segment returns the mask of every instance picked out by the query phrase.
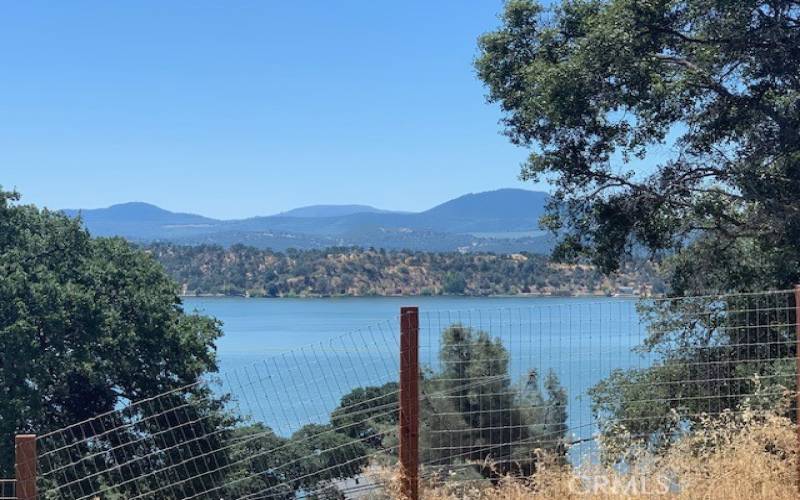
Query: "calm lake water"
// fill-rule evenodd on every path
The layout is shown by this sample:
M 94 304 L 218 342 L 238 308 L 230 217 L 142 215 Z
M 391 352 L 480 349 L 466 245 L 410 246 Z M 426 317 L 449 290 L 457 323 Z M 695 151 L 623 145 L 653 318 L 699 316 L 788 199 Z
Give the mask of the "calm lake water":
M 577 298 L 534 298 L 388 297 L 381 298 L 279 299 L 209 298 L 185 298 L 185 308 L 214 316 L 223 322 L 224 337 L 218 342 L 223 386 L 233 394 L 242 413 L 268 424 L 279 433 L 287 435 L 306 423 L 324 423 L 342 396 L 354 388 L 397 380 L 398 360 L 399 311 L 401 306 L 414 305 L 420 307 L 420 362 L 434 370 L 438 368 L 438 348 L 441 331 L 456 323 L 483 330 L 500 339 L 509 353 L 509 371 L 515 383 L 523 384 L 529 380 L 531 370 L 536 370 L 541 381 L 550 369 L 556 373 L 569 395 L 569 427 L 573 440 L 584 439 L 595 433 L 587 390 L 615 369 L 645 366 L 649 360 L 631 350 L 641 342 L 645 333 L 636 311 L 636 299 L 595 297 Z

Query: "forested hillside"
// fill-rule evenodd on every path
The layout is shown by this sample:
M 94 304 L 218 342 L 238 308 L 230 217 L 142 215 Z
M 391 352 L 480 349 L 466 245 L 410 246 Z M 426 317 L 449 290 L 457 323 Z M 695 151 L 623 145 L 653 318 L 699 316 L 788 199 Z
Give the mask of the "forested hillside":
M 518 294 L 611 294 L 619 292 L 650 292 L 653 284 L 656 294 L 662 291 L 661 283 L 651 263 L 643 262 L 630 265 L 615 275 L 605 276 L 589 265 L 558 265 L 551 263 L 547 257 L 531 254 L 500 255 L 450 252 L 446 253 L 372 250 L 348 248 L 277 252 L 238 245 L 227 249 L 219 246 L 185 246 L 159 244 L 145 247 L 183 287 L 183 293 L 189 295 L 241 295 L 274 297 L 303 296 L 433 295 L 444 294 L 485 295 Z

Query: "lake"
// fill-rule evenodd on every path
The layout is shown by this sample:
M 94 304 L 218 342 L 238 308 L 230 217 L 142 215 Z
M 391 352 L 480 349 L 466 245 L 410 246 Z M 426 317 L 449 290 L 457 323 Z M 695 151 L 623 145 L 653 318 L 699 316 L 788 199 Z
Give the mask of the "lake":
M 185 308 L 214 316 L 223 322 L 224 337 L 218 341 L 222 386 L 232 394 L 242 413 L 270 425 L 278 434 L 287 435 L 308 423 L 324 423 L 343 395 L 355 388 L 397 380 L 398 360 L 399 311 L 401 306 L 414 305 L 420 307 L 420 362 L 434 371 L 438 368 L 438 349 L 441 332 L 452 324 L 460 324 L 484 331 L 499 339 L 508 351 L 509 372 L 515 384 L 526 384 L 535 369 L 540 382 L 549 370 L 553 370 L 569 395 L 569 432 L 574 441 L 588 438 L 596 432 L 586 391 L 616 368 L 643 367 L 651 361 L 631 350 L 644 339 L 644 328 L 638 318 L 634 298 L 578 297 L 403 297 L 298 299 L 184 298 Z

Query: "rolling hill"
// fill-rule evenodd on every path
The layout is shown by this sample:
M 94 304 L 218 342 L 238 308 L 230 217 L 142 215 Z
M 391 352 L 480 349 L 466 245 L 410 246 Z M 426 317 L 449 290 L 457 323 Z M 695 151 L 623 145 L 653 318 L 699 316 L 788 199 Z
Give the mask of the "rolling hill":
M 135 240 L 161 239 L 168 234 L 173 234 L 186 229 L 204 231 L 218 227 L 223 222 L 217 220 L 193 214 L 171 212 L 151 204 L 140 202 L 131 202 L 100 209 L 67 209 L 61 211 L 71 217 L 80 216 L 91 233 L 97 236 L 121 236 Z
M 360 213 L 391 213 L 391 211 L 382 210 L 377 208 L 365 205 L 312 205 L 293 209 L 276 215 L 278 216 L 285 217 L 333 217 L 350 215 Z
M 552 245 L 552 238 L 539 232 L 537 221 L 543 213 L 548 197 L 546 193 L 516 189 L 501 190 L 464 195 L 418 213 L 394 212 L 363 205 L 317 205 L 299 208 L 275 215 L 235 220 L 220 220 L 193 214 L 171 212 L 150 204 L 138 202 L 121 204 L 102 209 L 80 210 L 63 210 L 71 217 L 80 216 L 91 233 L 98 236 L 121 236 L 136 242 L 167 241 L 186 244 L 218 244 L 228 246 L 238 243 L 279 250 L 293 247 L 301 249 L 331 246 L 348 246 L 437 251 L 490 251 L 503 253 L 519 251 L 548 252 Z

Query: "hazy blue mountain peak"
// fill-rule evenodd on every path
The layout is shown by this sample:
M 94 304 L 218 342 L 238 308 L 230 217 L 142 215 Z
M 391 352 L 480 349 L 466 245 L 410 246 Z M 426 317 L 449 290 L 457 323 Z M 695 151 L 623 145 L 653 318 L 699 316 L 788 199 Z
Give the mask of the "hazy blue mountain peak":
M 300 207 L 277 214 L 276 216 L 285 217 L 307 217 L 311 218 L 326 217 L 334 217 L 350 215 L 360 213 L 389 213 L 389 211 L 379 209 L 368 205 L 348 204 L 343 205 L 323 204 Z
M 384 211 L 368 205 L 315 205 L 302 207 L 275 215 L 233 220 L 216 220 L 198 215 L 172 212 L 145 202 L 122 203 L 104 209 L 64 210 L 67 215 L 74 216 L 80 213 L 86 227 L 96 236 L 121 236 L 136 241 L 166 241 L 230 245 L 242 243 L 263 248 L 320 248 L 328 246 L 345 246 L 445 251 L 468 249 L 476 251 L 537 251 L 549 248 L 552 242 L 538 231 L 538 219 L 543 214 L 548 197 L 547 193 L 516 189 L 502 189 L 494 191 L 466 194 L 419 213 Z

